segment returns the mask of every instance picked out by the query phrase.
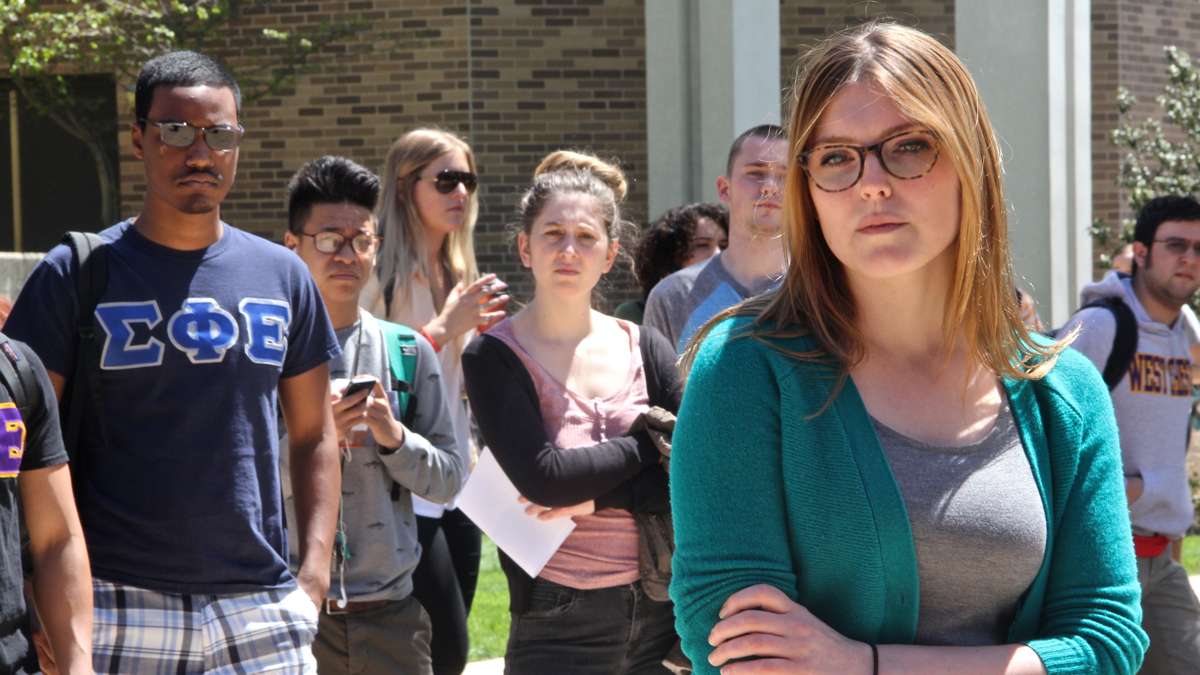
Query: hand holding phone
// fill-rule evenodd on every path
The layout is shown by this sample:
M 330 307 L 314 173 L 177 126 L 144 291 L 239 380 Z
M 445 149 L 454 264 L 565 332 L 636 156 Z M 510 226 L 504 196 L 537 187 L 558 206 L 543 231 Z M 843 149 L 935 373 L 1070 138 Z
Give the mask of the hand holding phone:
M 362 391 L 372 389 L 378 380 L 373 375 L 359 375 L 352 378 L 346 386 L 342 394 L 342 398 L 344 399 Z

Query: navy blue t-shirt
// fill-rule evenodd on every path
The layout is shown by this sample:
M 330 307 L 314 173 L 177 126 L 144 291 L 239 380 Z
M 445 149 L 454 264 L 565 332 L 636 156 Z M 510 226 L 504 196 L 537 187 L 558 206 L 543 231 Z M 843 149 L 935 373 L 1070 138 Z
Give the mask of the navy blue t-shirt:
M 108 443 L 99 444 L 94 433 L 86 433 L 79 450 L 79 506 L 95 577 L 164 592 L 232 594 L 291 586 L 278 468 L 277 389 L 280 379 L 299 375 L 337 356 L 340 350 L 317 289 L 305 264 L 283 247 L 224 224 L 222 238 L 204 250 L 180 251 L 157 245 L 136 232 L 130 219 L 100 233 L 108 243 L 108 284 L 95 313 L 97 330 L 104 341 L 100 380 L 103 402 L 99 421 Z M 68 377 L 73 370 L 76 297 L 70 250 L 61 244 L 51 251 L 29 277 L 5 325 L 5 333 L 29 344 L 50 370 Z

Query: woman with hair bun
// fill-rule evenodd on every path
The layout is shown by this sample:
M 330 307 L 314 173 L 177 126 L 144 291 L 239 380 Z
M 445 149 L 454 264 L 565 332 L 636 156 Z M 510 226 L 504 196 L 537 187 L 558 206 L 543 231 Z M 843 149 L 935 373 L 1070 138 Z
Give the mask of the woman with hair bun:
M 575 150 L 557 150 L 547 155 L 534 170 L 534 178 L 550 172 L 575 170 L 589 172 L 610 188 L 618 206 L 624 202 L 628 188 L 628 183 L 624 173 L 616 164 L 605 161 L 591 153 Z
M 593 289 L 618 258 L 622 226 L 616 193 L 607 180 L 615 173 L 590 167 L 586 170 L 559 168 L 538 174 L 521 201 L 517 245 L 522 264 L 533 272 L 534 297 L 522 310 L 471 341 L 463 357 L 467 388 L 484 441 L 527 503 L 527 512 L 541 519 L 573 517 L 576 527 L 536 578 L 531 578 L 505 556 L 500 557 L 510 590 L 511 624 L 504 671 L 515 675 L 572 673 L 604 675 L 667 673 L 661 662 L 676 641 L 671 604 L 663 592 L 656 600 L 640 565 L 639 514 L 668 513 L 666 478 L 659 449 L 645 426 L 644 415 L 653 405 L 674 413 L 680 400 L 672 348 L 661 335 L 592 309 Z

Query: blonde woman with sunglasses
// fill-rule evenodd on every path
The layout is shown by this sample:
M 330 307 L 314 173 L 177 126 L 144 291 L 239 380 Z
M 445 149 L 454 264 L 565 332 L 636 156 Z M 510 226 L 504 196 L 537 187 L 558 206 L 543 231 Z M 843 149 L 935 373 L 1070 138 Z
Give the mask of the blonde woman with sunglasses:
M 450 132 L 434 129 L 416 129 L 399 138 L 389 150 L 383 176 L 383 190 L 377 212 L 382 244 L 376 268 L 378 275 L 365 286 L 360 302 L 376 316 L 417 329 L 439 353 L 445 399 L 450 403 L 456 442 L 460 448 L 472 448 L 469 413 L 463 391 L 461 352 L 476 329 L 484 329 L 503 318 L 509 297 L 503 292 L 507 286 L 493 274 L 479 275 L 474 253 L 473 234 L 478 208 L 476 163 L 469 144 Z M 457 509 L 438 505 L 416 498 L 414 502 L 423 554 L 414 576 L 415 593 L 431 616 L 433 631 L 432 651 L 435 675 L 458 674 L 465 666 L 468 647 L 466 625 L 479 568 L 480 535 L 476 527 Z
M 683 358 L 692 365 L 674 437 L 670 483 L 677 544 L 671 593 L 685 650 L 699 673 L 1135 673 L 1148 641 L 1139 624 L 1138 590 L 1115 423 L 1106 388 L 1092 365 L 1062 342 L 1040 338 L 1023 325 L 1013 289 L 998 144 L 974 83 L 955 55 L 927 34 L 897 25 L 871 24 L 831 37 L 804 57 L 793 88 L 789 136 L 793 164 L 785 185 L 785 226 L 790 265 L 780 288 L 736 306 L 705 328 Z

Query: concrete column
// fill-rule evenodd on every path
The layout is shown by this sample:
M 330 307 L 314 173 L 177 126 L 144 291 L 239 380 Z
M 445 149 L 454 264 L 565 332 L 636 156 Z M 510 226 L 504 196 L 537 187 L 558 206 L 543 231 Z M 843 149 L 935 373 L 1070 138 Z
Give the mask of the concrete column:
M 1041 305 L 1041 317 L 1053 326 L 1062 325 L 1078 302 L 1078 289 L 1092 278 L 1091 227 L 1090 74 L 1090 0 L 1011 0 L 1005 3 L 965 1 L 955 3 L 955 40 L 959 54 L 975 78 L 1000 139 L 1005 165 L 1005 186 L 1009 207 L 1010 235 L 1018 283 L 1033 293 Z
M 647 135 L 649 190 L 649 217 L 654 218 L 672 206 L 697 201 L 716 200 L 715 179 L 724 172 L 729 145 L 745 129 L 760 124 L 781 121 L 779 0 L 653 0 L 646 3 Z

